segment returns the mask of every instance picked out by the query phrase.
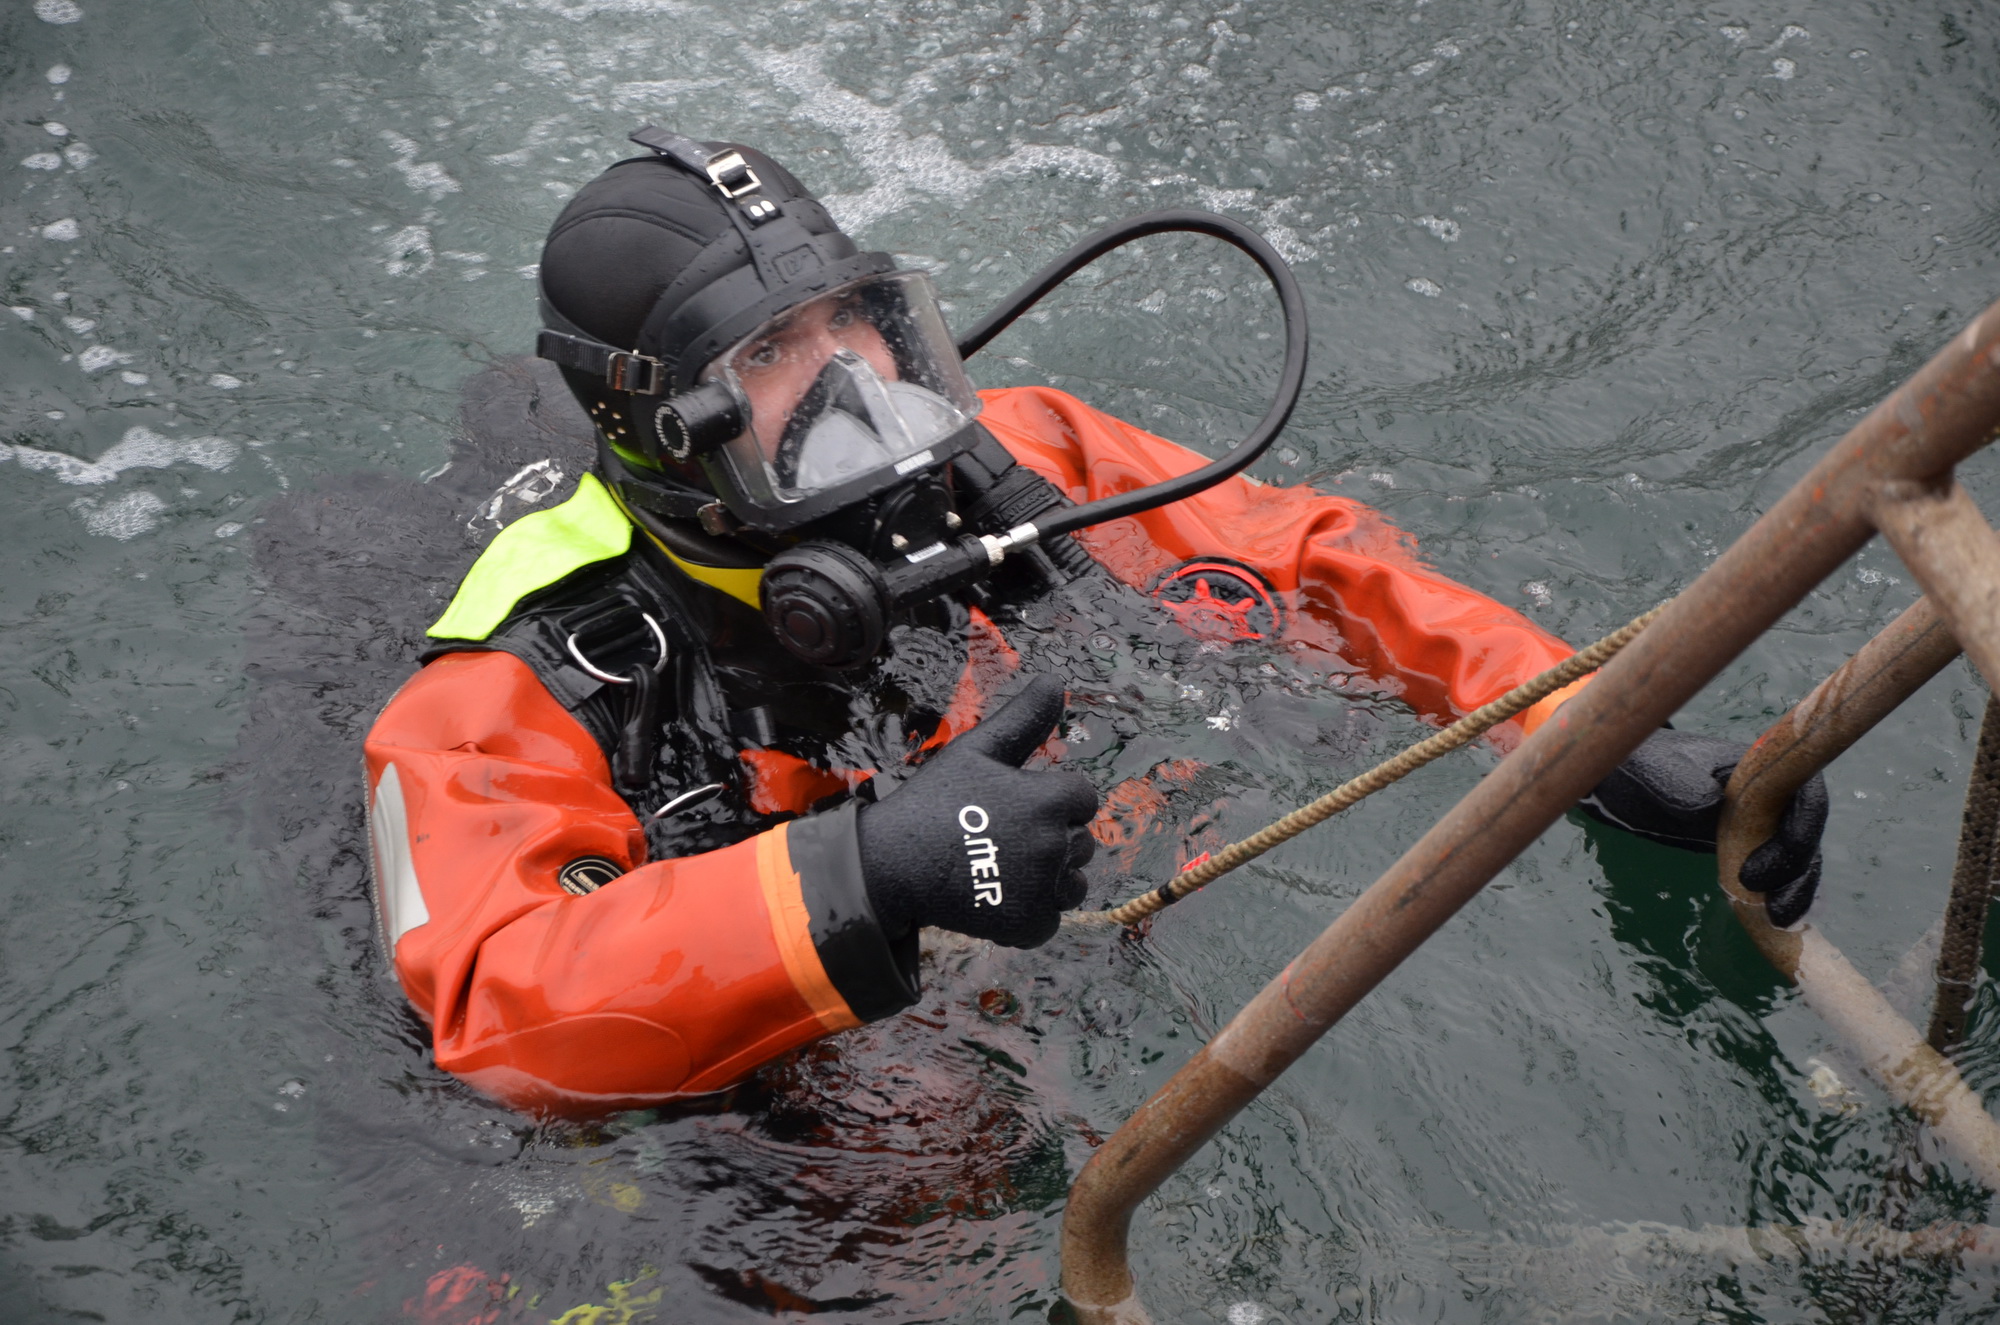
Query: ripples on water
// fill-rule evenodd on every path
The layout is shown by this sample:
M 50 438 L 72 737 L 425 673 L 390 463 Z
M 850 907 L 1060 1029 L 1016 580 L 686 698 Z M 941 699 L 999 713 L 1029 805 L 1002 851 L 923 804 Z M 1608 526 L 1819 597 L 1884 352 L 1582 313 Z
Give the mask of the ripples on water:
M 1298 421 L 1259 473 L 1367 499 L 1417 534 L 1432 562 L 1582 642 L 1682 586 L 1849 423 L 1991 297 L 1995 38 L 1962 9 L 1918 3 L 1659 10 L 1451 3 L 1078 5 L 557 3 L 113 6 L 108 0 L 12 0 L 0 16 L 7 179 L 1 213 L 6 671 L 0 679 L 6 922 L 0 958 L 0 1297 L 19 1320 L 476 1320 L 732 1319 L 811 1310 L 846 1319 L 1003 1319 L 1047 1310 L 1062 1192 L 1088 1151 L 1492 762 L 1462 754 L 1164 916 L 1143 945 L 1068 935 L 1033 955 L 933 942 L 927 1000 L 910 1015 L 799 1055 L 710 1107 L 586 1129 L 529 1126 L 440 1076 L 370 947 L 357 776 L 359 735 L 412 661 L 415 634 L 493 526 L 474 517 L 530 461 L 578 467 L 565 415 L 530 408 L 531 267 L 549 217 L 643 119 L 766 145 L 817 186 L 861 238 L 934 270 L 961 324 L 1090 224 L 1154 206 L 1207 205 L 1259 225 L 1298 266 L 1316 316 L 1315 373 Z M 1146 1292 L 1165 1320 L 1982 1318 L 1991 1275 L 1853 1263 L 1763 1264 L 1686 1242 L 1647 1251 L 1635 1220 L 1693 1229 L 1842 1217 L 1985 1218 L 1987 1199 L 1895 1112 L 1771 978 L 1709 900 L 1706 864 L 1563 823 L 1142 1210 L 1133 1237 Z M 1324 789 L 1422 730 L 1395 702 L 1282 655 L 1155 647 L 1114 614 L 1052 644 L 1095 686 L 1073 754 L 1103 785 L 1180 757 L 1210 768 L 1168 788 L 1172 826 L 1125 853 L 1146 879 Z M 1270 387 L 1276 319 L 1237 260 L 1166 239 L 1106 264 L 974 363 L 983 385 L 1044 380 L 1194 442 L 1240 433 Z M 1873 975 L 1886 978 L 1940 911 L 1979 685 L 1956 665 L 1836 768 L 1823 925 Z M 1892 556 L 1868 549 L 1694 703 L 1682 724 L 1748 738 L 1912 596 Z M 1965 1063 L 1977 1088 L 2000 1087 L 1990 988 Z M 1855 1085 L 1849 1101 L 1808 1088 L 1817 1060 Z M 1966 477 L 1993 509 L 1984 459 Z

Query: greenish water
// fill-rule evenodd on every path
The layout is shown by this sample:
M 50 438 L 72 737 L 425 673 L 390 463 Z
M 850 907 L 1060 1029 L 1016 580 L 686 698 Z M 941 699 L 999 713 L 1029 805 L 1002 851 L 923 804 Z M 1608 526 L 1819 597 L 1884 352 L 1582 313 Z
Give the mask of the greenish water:
M 414 633 L 479 545 L 466 520 L 526 460 L 575 456 L 558 420 L 528 415 L 533 261 L 553 211 L 646 120 L 765 145 L 821 191 L 860 238 L 934 269 L 960 326 L 1092 222 L 1163 205 L 1212 206 L 1264 228 L 1296 264 L 1315 314 L 1314 375 L 1295 425 L 1259 473 L 1365 498 L 1415 534 L 1433 564 L 1582 643 L 1685 585 L 1843 430 L 1995 295 L 1996 38 L 1972 4 L 1203 4 L 677 3 L 135 3 L 8 0 L 1 12 L 0 371 L 0 650 L 0 1315 L 9 1321 L 508 1321 L 648 1319 L 1001 1320 L 1048 1310 L 1063 1189 L 1088 1152 L 1493 762 L 1461 754 L 1164 916 L 1143 945 L 1067 937 L 1028 955 L 936 944 L 921 1008 L 776 1068 L 727 1106 L 590 1130 L 530 1126 L 439 1074 L 375 956 L 361 853 L 359 737 L 415 656 Z M 1990 1198 L 1879 1092 L 1732 931 L 1706 862 L 1561 822 L 1139 1213 L 1133 1247 L 1148 1299 L 1166 1321 L 1991 1320 L 1993 1273 L 1822 1259 L 1805 1266 L 1635 1251 L 1618 1226 L 1988 1218 Z M 973 364 L 982 385 L 1045 380 L 1194 443 L 1242 429 L 1261 406 L 1277 357 L 1266 298 L 1238 263 L 1167 240 L 1110 264 Z M 1082 715 L 1104 746 L 1080 759 L 1102 784 L 1183 754 L 1213 765 L 1170 809 L 1177 826 L 1240 835 L 1419 733 L 1393 699 L 1297 678 L 1284 657 L 1163 654 L 1137 712 Z M 1836 766 L 1820 925 L 1921 1017 L 1923 982 L 1891 979 L 1941 911 L 1981 684 L 1958 663 Z M 1913 597 L 1906 573 L 1872 546 L 1703 692 L 1678 725 L 1748 739 Z M 2000 1007 L 1985 986 L 1962 1065 L 1976 1089 L 2000 1091 Z M 2000 510 L 1991 458 L 1964 475 L 1988 511 Z M 1808 1081 L 1825 1064 L 1853 1093 L 1824 1101 Z

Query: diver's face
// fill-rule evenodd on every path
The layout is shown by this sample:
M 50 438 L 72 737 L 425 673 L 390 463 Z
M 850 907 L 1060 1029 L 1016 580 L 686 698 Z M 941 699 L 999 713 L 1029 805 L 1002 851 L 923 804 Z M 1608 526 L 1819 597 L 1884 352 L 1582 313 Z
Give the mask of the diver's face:
M 773 458 L 792 414 L 834 353 L 845 348 L 862 357 L 883 380 L 898 380 L 896 362 L 879 330 L 865 317 L 858 298 L 824 299 L 808 304 L 766 336 L 741 350 L 734 358 L 733 367 L 750 404 L 756 434 L 768 458 Z

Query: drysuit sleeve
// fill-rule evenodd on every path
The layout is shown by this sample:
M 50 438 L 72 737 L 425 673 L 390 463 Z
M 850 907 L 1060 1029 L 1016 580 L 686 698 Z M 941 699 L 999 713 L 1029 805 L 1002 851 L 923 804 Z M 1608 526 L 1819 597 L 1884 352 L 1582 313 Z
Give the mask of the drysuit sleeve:
M 644 832 L 613 788 L 600 748 L 519 659 L 502 652 L 462 652 L 435 659 L 406 684 L 379 717 L 365 744 L 378 915 L 401 987 L 429 1025 L 438 1064 L 515 1108 L 584 1116 L 720 1089 L 798 1044 L 898 1011 L 916 999 L 915 953 L 884 940 L 866 900 L 852 808 L 793 821 L 728 847 L 695 856 L 648 862 Z
M 1249 571 L 1290 609 L 1287 635 L 1321 644 L 1393 687 L 1416 709 L 1436 717 L 1463 715 L 1570 656 L 1572 648 L 1510 609 L 1421 565 L 1412 538 L 1360 503 L 1304 487 L 1269 487 L 1238 476 L 1187 500 L 1079 532 L 1079 541 L 1119 579 L 1148 592 L 1181 568 L 1210 558 Z M 1136 489 L 1198 468 L 1205 458 L 1089 407 L 1059 390 L 1029 387 L 983 391 L 981 421 L 1015 457 L 1079 502 Z M 1544 700 L 1517 720 L 1523 732 L 1534 730 L 1575 687 Z

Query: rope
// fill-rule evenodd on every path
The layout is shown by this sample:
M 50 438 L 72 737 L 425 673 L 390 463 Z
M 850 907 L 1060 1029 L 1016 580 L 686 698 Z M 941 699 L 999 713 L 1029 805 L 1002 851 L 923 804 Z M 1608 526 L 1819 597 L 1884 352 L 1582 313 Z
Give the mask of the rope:
M 1642 631 L 1667 606 L 1663 603 L 1557 665 L 1323 796 L 1184 871 L 1159 888 L 1102 912 L 1077 912 L 1066 918 L 1074 922 L 1132 925 L 1195 892 L 1217 878 L 1237 868 L 1440 757 L 1460 747 L 1604 665 Z

